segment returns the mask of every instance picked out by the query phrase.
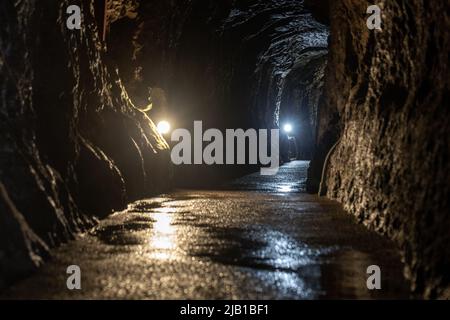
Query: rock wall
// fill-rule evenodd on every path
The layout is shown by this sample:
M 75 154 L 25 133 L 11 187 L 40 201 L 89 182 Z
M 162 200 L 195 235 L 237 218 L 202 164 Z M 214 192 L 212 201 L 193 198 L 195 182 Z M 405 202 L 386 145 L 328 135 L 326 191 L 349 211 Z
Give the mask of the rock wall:
M 413 291 L 428 298 L 449 297 L 450 263 L 450 250 L 449 185 L 450 177 L 449 152 L 450 148 L 449 77 L 450 18 L 448 1 L 426 1 L 416 0 L 378 1 L 382 11 L 382 31 L 370 31 L 366 26 L 366 10 L 370 2 L 358 0 L 345 0 L 330 3 L 331 37 L 327 85 L 328 106 L 336 106 L 342 123 L 341 139 L 330 159 L 326 180 L 328 196 L 341 202 L 347 210 L 367 226 L 394 239 L 400 246 L 406 266 L 406 275 L 411 281 Z M 334 125 L 335 131 L 339 131 L 340 125 Z
M 170 175 L 168 145 L 157 132 L 151 119 L 133 106 L 116 72 L 107 65 L 98 32 L 96 15 L 92 1 L 21 1 L 5 0 L 0 3 L 0 88 L 1 95 L 0 110 L 0 288 L 33 270 L 48 256 L 49 248 L 73 237 L 74 233 L 84 230 L 94 223 L 97 217 L 102 217 L 114 210 L 124 208 L 129 201 L 162 191 L 170 185 Z M 66 26 L 66 8 L 70 5 L 80 5 L 83 17 L 81 30 L 69 30 Z

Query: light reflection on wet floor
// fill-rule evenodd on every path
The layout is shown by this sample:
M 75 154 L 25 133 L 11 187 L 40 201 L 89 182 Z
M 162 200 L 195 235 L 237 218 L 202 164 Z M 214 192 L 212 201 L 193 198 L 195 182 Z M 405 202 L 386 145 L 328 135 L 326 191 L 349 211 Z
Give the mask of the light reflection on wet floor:
M 264 176 L 257 172 L 235 180 L 223 186 L 224 189 L 237 190 L 241 190 L 267 192 L 278 192 L 282 193 L 301 192 L 305 192 L 306 186 L 307 169 L 310 161 L 292 161 L 280 167 L 278 173 L 272 176 L 268 175 Z
M 181 190 L 162 197 L 138 201 L 130 205 L 127 211 L 115 214 L 104 221 L 88 235 L 56 251 L 55 258 L 36 275 L 14 287 L 8 293 L 9 297 L 34 298 L 124 298 L 193 299 L 304 299 L 327 298 L 404 298 L 408 296 L 406 283 L 402 278 L 402 267 L 394 246 L 386 240 L 358 225 L 333 202 L 299 192 L 303 181 L 296 174 L 306 174 L 307 162 L 294 162 L 281 169 L 275 184 L 265 177 L 260 190 L 252 178 L 247 177 L 234 183 L 234 188 L 241 191 L 197 191 Z M 67 292 L 58 281 L 65 281 L 65 267 L 69 264 L 79 264 L 83 271 L 84 289 L 80 292 Z M 366 289 L 366 268 L 373 263 L 379 265 L 383 273 L 383 290 L 373 292 Z M 251 191 L 243 190 L 246 185 Z
M 153 249 L 150 254 L 150 258 L 163 259 L 170 259 L 172 256 L 171 252 L 176 248 L 176 228 L 173 224 L 173 216 L 171 208 L 163 208 L 160 212 L 155 212 L 150 216 L 155 220 L 152 226 L 151 236 L 149 240 L 149 247 Z
M 301 247 L 296 240 L 281 232 L 275 231 L 265 226 L 243 230 L 240 235 L 232 234 L 237 230 L 230 229 L 229 239 L 224 241 L 227 237 L 222 234 L 228 231 L 213 229 L 207 232 L 218 232 L 214 235 L 210 233 L 205 236 L 210 238 L 208 246 L 216 252 L 211 252 L 196 243 L 191 250 L 180 251 L 178 246 L 186 246 L 186 238 L 178 244 L 177 233 L 185 235 L 190 233 L 177 223 L 177 210 L 183 212 L 186 208 L 182 205 L 187 201 L 169 201 L 162 205 L 172 204 L 176 207 L 153 208 L 148 215 L 154 220 L 148 244 L 148 258 L 167 261 L 185 259 L 190 256 L 199 257 L 206 261 L 241 268 L 243 273 L 249 273 L 267 286 L 275 287 L 286 298 L 295 298 L 310 299 L 318 297 L 321 291 L 311 289 L 312 283 L 307 283 L 303 277 L 298 274 L 299 267 L 309 266 L 316 278 L 320 275 L 320 269 L 315 261 L 323 253 L 331 251 L 327 249 L 314 250 L 304 245 Z M 259 291 L 264 295 L 264 289 L 260 287 Z

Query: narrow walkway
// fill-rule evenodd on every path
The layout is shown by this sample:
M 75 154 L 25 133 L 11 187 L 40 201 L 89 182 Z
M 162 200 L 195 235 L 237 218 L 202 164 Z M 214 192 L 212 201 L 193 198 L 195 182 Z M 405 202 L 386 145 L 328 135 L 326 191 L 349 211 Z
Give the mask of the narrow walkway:
M 272 178 L 253 175 L 235 181 L 224 190 L 210 191 L 180 190 L 168 195 L 132 203 L 126 211 L 117 213 L 102 221 L 97 228 L 54 251 L 54 258 L 35 275 L 19 283 L 4 293 L 3 298 L 84 298 L 217 299 L 304 299 L 327 298 L 408 298 L 407 284 L 403 279 L 400 259 L 392 243 L 357 224 L 335 202 L 297 191 L 303 190 L 308 162 L 296 161 L 282 167 L 278 175 Z M 69 291 L 66 287 L 66 267 L 73 264 L 81 266 L 82 290 Z M 382 290 L 368 290 L 366 268 L 374 263 L 381 268 Z

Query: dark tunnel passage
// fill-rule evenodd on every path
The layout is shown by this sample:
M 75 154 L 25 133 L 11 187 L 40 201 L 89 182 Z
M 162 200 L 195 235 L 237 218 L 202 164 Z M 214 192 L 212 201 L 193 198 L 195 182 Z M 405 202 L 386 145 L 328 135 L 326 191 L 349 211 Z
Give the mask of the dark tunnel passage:
M 77 259 L 86 266 L 90 292 L 74 293 L 75 298 L 254 299 L 377 298 L 449 298 L 450 268 L 449 168 L 450 134 L 448 59 L 450 22 L 448 1 L 398 0 L 381 2 L 382 29 L 368 28 L 368 2 L 363 0 L 172 0 L 68 0 L 49 2 L 4 0 L 0 7 L 0 263 L 0 297 L 71 298 L 56 282 L 66 275 L 52 276 Z M 365 278 L 367 265 L 380 263 L 386 272 L 386 291 L 368 292 L 365 281 L 358 284 L 353 275 Z M 201 121 L 203 135 L 208 128 L 224 134 L 222 146 L 213 152 L 215 164 L 205 162 L 206 147 L 219 138 L 196 141 L 195 121 Z M 178 129 L 187 129 L 190 139 L 187 165 L 174 162 L 173 151 L 177 145 L 170 135 Z M 226 130 L 246 129 L 243 158 L 235 144 L 228 159 Z M 271 164 L 261 163 L 261 149 L 278 155 L 276 175 L 261 174 Z M 82 17 L 79 30 L 67 28 L 68 6 L 79 6 Z M 267 144 L 252 138 L 253 129 L 256 135 L 267 129 Z M 114 265 L 115 275 L 101 273 L 103 268 Z M 199 288 L 192 283 L 203 276 L 207 282 Z M 46 292 L 38 291 L 41 283 L 48 284 Z M 116 288 L 102 291 L 105 283 Z M 150 273 L 155 282 L 144 282 Z M 252 163 L 252 152 L 260 152 Z
M 192 129 L 194 120 L 202 120 L 204 128 L 244 128 L 282 128 L 286 123 L 293 127 L 293 132 L 281 131 L 280 150 L 280 159 L 282 163 L 292 159 L 311 160 L 315 149 L 318 127 L 318 111 L 324 85 L 328 35 L 328 26 L 317 21 L 302 1 L 205 2 L 196 1 L 177 4 L 163 3 L 157 5 L 131 2 L 109 20 L 106 36 L 107 54 L 115 64 L 133 102 L 144 109 L 148 107 L 148 95 L 153 102 L 149 114 L 157 122 L 163 119 L 170 120 L 176 127 Z M 229 168 L 205 166 L 193 168 L 189 166 L 176 168 L 175 184 L 187 187 L 209 185 L 256 170 L 258 166 L 244 166 Z

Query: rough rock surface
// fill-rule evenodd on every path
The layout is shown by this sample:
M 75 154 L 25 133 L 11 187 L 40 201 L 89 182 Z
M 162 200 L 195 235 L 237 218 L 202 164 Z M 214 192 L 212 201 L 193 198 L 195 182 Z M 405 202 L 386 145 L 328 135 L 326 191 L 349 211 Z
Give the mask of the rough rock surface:
M 450 279 L 450 220 L 449 216 L 450 172 L 449 168 L 450 133 L 448 60 L 450 43 L 449 1 L 423 1 L 417 0 L 381 1 L 382 15 L 382 31 L 371 31 L 365 26 L 368 1 L 345 0 L 331 3 L 331 37 L 327 88 L 328 104 L 337 107 L 342 123 L 341 139 L 330 159 L 327 177 L 328 196 L 343 203 L 346 210 L 358 217 L 365 225 L 396 240 L 403 253 L 407 276 L 411 279 L 414 291 L 430 298 L 448 296 Z
M 92 1 L 51 1 L 47 2 L 6 0 L 0 3 L 0 91 L 1 95 L 0 110 L 0 287 L 29 272 L 40 264 L 48 252 L 48 248 L 71 238 L 74 233 L 92 225 L 97 217 L 101 217 L 116 209 L 122 208 L 130 201 L 162 190 L 168 186 L 170 173 L 167 144 L 157 132 L 151 119 L 133 106 L 117 74 L 105 65 Z M 73 3 L 81 7 L 83 17 L 81 30 L 66 29 L 66 8 Z

